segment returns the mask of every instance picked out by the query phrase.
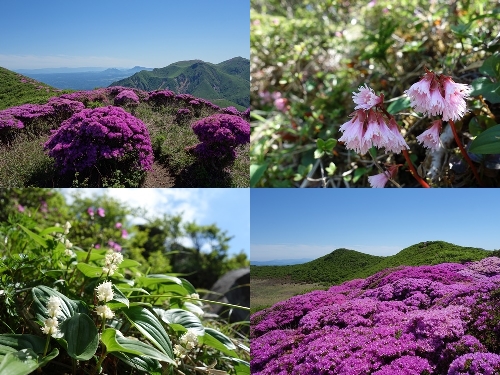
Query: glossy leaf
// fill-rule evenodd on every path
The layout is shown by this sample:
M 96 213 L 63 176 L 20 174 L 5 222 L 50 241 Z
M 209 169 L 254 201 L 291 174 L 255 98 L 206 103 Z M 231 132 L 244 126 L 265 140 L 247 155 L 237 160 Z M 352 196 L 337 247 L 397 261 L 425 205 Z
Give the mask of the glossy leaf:
M 190 312 L 182 309 L 173 309 L 165 310 L 157 308 L 154 310 L 162 320 L 166 323 L 173 329 L 179 332 L 183 332 L 190 328 L 194 330 L 198 336 L 203 336 L 205 332 L 205 329 L 200 320 L 197 316 Z
M 187 280 L 183 278 L 179 278 L 181 281 L 183 287 L 187 290 L 189 294 L 197 293 L 197 292 L 194 286 Z
M 0 374 L 13 375 L 27 375 L 31 373 L 41 366 L 45 364 L 58 355 L 58 349 L 53 349 L 39 364 L 37 360 L 39 356 L 31 349 L 23 349 L 16 352 L 8 353 L 5 355 L 0 363 Z
M 99 259 L 104 259 L 105 257 L 106 250 L 97 250 L 93 249 L 90 256 L 90 261 L 101 260 Z M 76 255 L 77 255 L 77 259 L 79 262 L 83 262 L 87 257 L 88 255 L 88 251 L 75 251 Z
M 491 77 L 496 78 L 500 78 L 500 55 L 499 53 L 495 53 L 495 54 L 487 58 L 479 70 L 482 74 L 488 75 Z
M 205 334 L 202 339 L 203 343 L 204 344 L 211 347 L 219 350 L 224 353 L 233 357 L 238 357 L 235 351 L 236 347 L 233 343 L 227 336 L 220 332 L 214 329 L 210 328 L 205 328 Z
M 67 319 L 74 315 L 74 314 L 80 310 L 78 304 L 61 293 L 53 289 L 46 286 L 39 286 L 32 289 L 32 293 L 34 302 L 33 304 L 33 308 L 37 317 L 40 321 L 44 321 L 48 317 L 46 308 L 48 300 L 51 296 L 55 296 L 59 297 L 62 301 L 61 308 L 62 314 L 61 319 Z
M 495 125 L 478 135 L 471 144 L 469 150 L 471 153 L 484 154 L 500 154 L 500 125 Z
M 129 307 L 129 301 L 126 296 L 122 293 L 120 289 L 118 288 L 113 284 L 112 283 L 112 288 L 114 292 L 113 301 L 115 301 L 120 302 L 127 307 Z
M 41 337 L 29 334 L 0 334 L 0 354 L 5 354 L 1 347 L 10 347 L 12 350 L 9 351 L 17 351 L 23 349 L 31 349 L 38 354 L 42 354 L 45 346 L 46 339 Z
M 79 271 L 83 273 L 86 277 L 91 278 L 100 278 L 103 273 L 103 268 L 97 266 L 91 265 L 84 263 L 78 263 L 76 267 L 77 267 Z
M 471 84 L 473 89 L 470 95 L 475 96 L 482 95 L 485 99 L 489 101 L 493 104 L 500 103 L 500 83 L 495 82 L 491 82 L 489 78 L 485 77 L 481 77 L 474 80 Z
M 142 353 L 138 350 L 130 348 L 123 347 L 117 340 L 117 333 L 120 332 L 113 328 L 108 328 L 103 331 L 101 335 L 101 339 L 102 343 L 106 346 L 106 352 L 119 352 L 128 353 L 140 356 Z
M 391 114 L 395 114 L 399 112 L 410 108 L 410 105 L 411 101 L 409 97 L 405 96 L 403 96 L 392 102 L 391 102 L 387 108 L 387 111 Z
M 130 268 L 137 267 L 141 265 L 140 263 L 134 260 L 130 259 L 124 259 L 118 266 L 118 268 Z
M 250 165 L 250 187 L 255 187 L 264 174 L 268 167 L 268 166 L 267 162 L 263 164 L 254 164 Z
M 171 342 L 166 332 L 158 318 L 146 308 L 139 306 L 133 306 L 133 307 L 121 309 L 122 311 L 132 324 L 152 343 L 160 350 L 172 358 L 174 357 Z
M 132 368 L 134 368 L 140 371 L 145 372 L 151 375 L 161 375 L 162 366 L 158 360 L 154 359 L 144 356 L 139 356 L 128 353 L 117 352 L 110 353 L 122 361 Z
M 99 341 L 97 329 L 91 318 L 85 314 L 77 313 L 70 318 L 65 320 L 60 327 L 61 331 L 64 335 L 63 338 L 68 344 L 67 349 L 68 355 L 73 358 L 79 360 L 89 360 L 95 353 L 97 349 Z

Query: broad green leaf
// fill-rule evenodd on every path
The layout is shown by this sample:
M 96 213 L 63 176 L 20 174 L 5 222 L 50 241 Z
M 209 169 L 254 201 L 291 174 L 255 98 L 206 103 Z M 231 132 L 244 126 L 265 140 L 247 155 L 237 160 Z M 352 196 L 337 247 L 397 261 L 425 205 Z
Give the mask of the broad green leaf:
M 203 336 L 205 332 L 205 329 L 201 322 L 199 318 L 191 312 L 181 309 L 172 309 L 166 310 L 155 308 L 154 310 L 160 318 L 172 328 L 176 331 L 181 332 L 187 331 L 189 328 L 194 330 L 198 336 Z
M 97 349 L 99 341 L 97 329 L 91 318 L 85 314 L 77 313 L 70 318 L 65 320 L 60 326 L 61 331 L 64 335 L 63 337 L 68 343 L 67 351 L 69 356 L 78 360 L 88 360 L 93 357 Z
M 106 250 L 98 250 L 94 249 L 91 253 L 89 261 L 93 261 L 102 259 L 106 258 L 105 257 Z M 88 255 L 88 251 L 75 251 L 76 255 L 77 255 L 77 259 L 79 262 L 83 262 L 87 257 Z
M 359 168 L 358 168 L 354 171 L 353 182 L 355 183 L 365 174 L 367 173 L 367 169 L 363 167 Z
M 496 82 L 492 82 L 489 78 L 485 77 L 481 77 L 474 80 L 471 84 L 473 89 L 470 95 L 475 96 L 482 95 L 485 99 L 489 101 L 493 104 L 500 103 L 500 83 Z
M 324 150 L 325 142 L 323 139 L 319 138 L 317 140 L 317 146 L 318 150 Z
M 484 154 L 500 154 L 500 125 L 496 125 L 488 129 L 483 132 L 476 137 L 471 144 L 469 150 L 471 153 Z
M 172 363 L 174 363 L 173 356 L 171 357 L 155 349 L 148 344 L 135 339 L 129 339 L 123 336 L 120 332 L 113 328 L 108 328 L 102 333 L 101 340 L 106 347 L 107 352 L 114 352 L 127 353 L 139 356 L 146 356 L 161 361 Z
M 166 275 L 150 275 L 147 277 L 139 277 L 135 280 L 142 286 L 146 288 L 157 287 L 157 288 L 161 287 L 161 290 L 165 293 L 174 293 L 183 296 L 190 294 L 183 285 L 182 281 L 179 278 Z
M 23 349 L 31 349 L 38 354 L 42 354 L 44 350 L 46 339 L 41 337 L 29 334 L 0 334 L 0 354 L 4 354 L 1 348 L 4 347 L 9 347 L 13 349 L 12 351 L 17 351 Z
M 40 286 L 32 288 L 32 294 L 34 302 L 33 304 L 33 308 L 37 317 L 40 321 L 44 321 L 48 317 L 46 308 L 48 300 L 51 296 L 55 296 L 59 297 L 62 301 L 61 307 L 62 315 L 62 319 L 68 319 L 80 310 L 78 304 L 61 293 L 53 289 L 46 286 Z
M 40 232 L 39 236 L 44 236 L 50 234 L 54 232 L 59 233 L 64 233 L 64 231 L 65 229 L 61 227 L 49 227 Z
M 249 375 L 250 373 L 250 367 L 249 362 L 243 360 L 238 358 L 222 357 L 222 359 L 229 360 L 237 364 L 234 366 L 236 373 L 236 375 Z
M 317 159 L 322 158 L 320 157 L 324 156 L 325 152 L 323 150 L 317 149 L 314 152 L 314 158 Z
M 500 55 L 499 53 L 495 53 L 495 54 L 487 58 L 484 62 L 482 66 L 479 70 L 481 73 L 489 76 L 495 78 L 499 79 L 500 77 Z
M 103 273 L 103 268 L 97 266 L 91 265 L 84 263 L 78 263 L 76 266 L 80 272 L 82 272 L 86 277 L 91 278 L 100 278 Z
M 122 293 L 120 289 L 118 288 L 113 284 L 112 283 L 112 288 L 114 292 L 113 301 L 121 302 L 123 304 L 127 307 L 129 307 L 129 301 L 126 296 Z
M 140 263 L 134 260 L 130 259 L 125 259 L 119 264 L 118 268 L 130 268 L 137 267 L 141 265 Z
M 331 153 L 333 149 L 334 149 L 337 144 L 337 140 L 332 138 L 329 138 L 325 143 L 323 149 L 327 152 Z
M 255 187 L 264 174 L 268 167 L 268 166 L 267 162 L 263 164 L 251 164 L 250 167 L 250 187 Z
M 205 328 L 205 334 L 202 338 L 203 344 L 219 350 L 224 353 L 232 357 L 238 357 L 235 351 L 236 347 L 233 343 L 227 336 L 220 332 L 214 329 L 210 328 Z
M 21 225 L 19 225 L 20 228 L 29 235 L 29 237 L 35 241 L 36 243 L 45 248 L 48 248 L 49 246 L 46 240 L 39 235 L 35 233 Z
M 167 334 L 160 321 L 146 308 L 139 306 L 133 306 L 133 307 L 121 309 L 122 311 L 132 324 L 152 343 L 161 351 L 168 355 L 170 358 L 174 358 L 171 342 Z
M 327 172 L 329 176 L 333 176 L 335 173 L 337 167 L 336 167 L 335 163 L 331 162 L 330 162 L 329 166 L 326 168 L 325 169 Z
M 403 110 L 410 108 L 410 103 L 411 101 L 409 97 L 405 96 L 403 96 L 392 102 L 390 104 L 387 108 L 387 111 L 391 114 L 395 114 Z
M 23 349 L 16 352 L 8 353 L 5 355 L 0 363 L 0 374 L 13 375 L 28 375 L 39 367 L 37 360 L 38 356 L 32 349 Z
M 183 307 L 185 310 L 189 311 L 197 316 L 202 316 L 204 313 L 204 311 L 197 305 L 191 302 L 184 302 Z
M 178 278 L 181 280 L 183 287 L 187 290 L 189 294 L 197 293 L 197 292 L 194 286 L 187 280 L 183 278 Z
M 151 375 L 162 375 L 162 367 L 160 363 L 155 359 L 150 358 L 145 356 L 139 356 L 128 353 L 117 352 L 110 353 L 122 361 L 132 368 L 134 368 L 140 371 L 145 372 Z

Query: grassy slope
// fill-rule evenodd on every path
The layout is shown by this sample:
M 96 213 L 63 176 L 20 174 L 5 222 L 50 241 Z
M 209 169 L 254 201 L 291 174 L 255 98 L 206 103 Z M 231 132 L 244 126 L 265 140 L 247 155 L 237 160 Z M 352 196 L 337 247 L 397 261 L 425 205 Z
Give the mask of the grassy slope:
M 358 278 L 365 278 L 385 268 L 407 265 L 411 266 L 436 264 L 450 262 L 459 262 L 479 260 L 491 255 L 491 251 L 477 248 L 463 247 L 441 241 L 430 241 L 411 246 L 392 256 L 386 257 L 378 257 L 365 254 L 352 250 L 338 249 L 327 255 L 310 262 L 298 265 L 288 266 L 251 266 L 251 276 L 255 278 L 285 278 L 290 277 L 295 282 L 317 282 L 331 285 Z
M 46 103 L 48 99 L 61 94 L 61 92 L 50 86 L 30 78 L 0 67 L 0 110 L 15 106 L 29 103 L 38 104 Z M 26 80 L 26 83 L 21 82 L 22 78 Z M 71 91 L 63 91 L 67 93 Z M 44 88 L 39 88 L 39 86 Z
M 141 71 L 126 79 L 114 82 L 110 86 L 121 86 L 138 88 L 147 91 L 159 89 L 169 89 L 173 91 L 186 93 L 215 102 L 219 105 L 226 106 L 234 106 L 241 110 L 246 109 L 249 105 L 249 85 L 250 69 L 248 60 L 241 58 L 235 58 L 218 64 L 207 63 L 200 60 L 194 60 L 178 62 L 162 68 L 151 71 Z M 215 84 L 217 89 L 212 88 Z

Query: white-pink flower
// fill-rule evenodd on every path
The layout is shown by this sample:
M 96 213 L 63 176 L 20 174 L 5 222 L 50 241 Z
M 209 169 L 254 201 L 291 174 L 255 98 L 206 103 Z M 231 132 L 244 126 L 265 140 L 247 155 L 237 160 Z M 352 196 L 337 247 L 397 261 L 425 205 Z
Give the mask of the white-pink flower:
M 426 147 L 432 149 L 438 149 L 440 144 L 440 133 L 442 125 L 442 120 L 437 120 L 432 123 L 432 126 L 425 131 L 416 138 L 418 142 L 422 144 Z
M 472 90 L 471 86 L 465 84 L 455 83 L 451 78 L 447 76 L 443 76 L 441 81 L 444 87 L 446 105 L 443 111 L 443 120 L 448 122 L 451 118 L 454 122 L 458 120 L 467 112 L 465 99 L 468 98 Z
M 384 188 L 389 179 L 393 178 L 397 171 L 398 167 L 399 166 L 396 165 L 389 167 L 388 170 L 382 173 L 372 176 L 368 176 L 368 180 L 372 188 Z
M 404 149 L 409 149 L 409 147 L 405 141 L 399 129 L 399 127 L 394 118 L 391 117 L 388 126 L 389 130 L 391 131 L 393 136 L 390 141 L 390 142 L 385 145 L 386 152 L 391 152 L 400 153 Z
M 365 131 L 364 126 L 365 121 L 367 117 L 366 111 L 362 110 L 357 110 L 354 114 L 352 118 L 341 126 L 340 129 L 343 133 L 342 137 L 338 138 L 340 142 L 345 142 L 345 144 L 348 149 L 353 149 L 358 153 L 365 154 L 371 146 L 371 142 L 369 146 L 363 140 L 363 136 Z
M 365 86 L 358 87 L 359 93 L 353 92 L 353 102 L 357 104 L 354 110 L 363 109 L 368 110 L 382 102 L 382 97 L 376 95 L 374 91 L 365 84 Z

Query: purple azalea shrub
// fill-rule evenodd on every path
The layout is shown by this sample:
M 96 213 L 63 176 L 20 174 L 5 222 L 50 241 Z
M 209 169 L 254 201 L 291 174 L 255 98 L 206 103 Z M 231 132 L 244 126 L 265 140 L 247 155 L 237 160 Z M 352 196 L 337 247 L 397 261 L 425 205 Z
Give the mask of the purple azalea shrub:
M 231 106 L 229 107 L 228 107 L 221 109 L 221 112 L 224 114 L 232 115 L 237 116 L 241 116 L 241 113 L 235 107 Z
M 0 111 L 0 129 L 4 129 L 15 128 L 19 129 L 22 128 L 30 122 L 36 119 L 40 118 L 44 118 L 54 114 L 54 108 L 49 105 L 25 104 L 19 106 L 8 108 Z
M 248 108 L 243 112 L 241 112 L 241 116 L 248 121 L 250 121 L 250 107 Z
M 156 90 L 158 91 L 153 91 L 149 92 L 148 101 L 152 104 L 157 106 L 164 105 L 171 103 L 174 99 L 175 95 L 172 91 L 168 90 Z
M 104 103 L 108 103 L 108 88 L 101 88 L 99 89 L 83 91 L 78 91 L 73 93 L 65 94 L 61 95 L 60 98 L 65 99 L 76 101 L 80 101 L 86 105 L 90 102 L 99 101 Z
M 198 137 L 201 142 L 194 146 L 189 147 L 188 150 L 193 152 L 201 158 L 225 158 L 234 159 L 236 155 L 235 147 L 244 144 L 249 143 L 250 139 L 250 124 L 238 116 L 218 114 L 200 120 L 193 124 L 192 128 L 194 132 Z
M 189 94 L 177 94 L 179 95 L 175 95 L 175 100 L 178 101 L 182 101 L 187 104 L 188 103 L 193 100 L 197 100 L 196 99 L 193 95 Z
M 325 375 L 369 375 L 412 374 L 419 375 L 500 374 L 500 356 L 496 354 L 500 347 L 500 314 L 496 292 L 500 287 L 500 259 L 487 259 L 469 264 L 441 264 L 433 266 L 405 267 L 382 271 L 364 280 L 355 280 L 331 287 L 328 291 L 316 291 L 289 299 L 251 316 L 251 373 L 258 375 L 284 374 Z
M 139 98 L 135 92 L 131 90 L 122 90 L 114 99 L 114 104 L 117 105 L 135 105 L 139 104 Z
M 136 156 L 136 161 L 132 168 L 138 170 L 150 170 L 153 163 L 153 155 L 149 133 L 144 123 L 119 107 L 110 106 L 94 109 L 85 109 L 77 113 L 61 124 L 60 128 L 53 132 L 48 141 L 43 145 L 49 156 L 54 158 L 57 165 L 63 173 L 85 170 L 106 159 L 119 159 L 129 156 Z
M 181 124 L 183 121 L 184 120 L 192 117 L 192 113 L 190 109 L 185 108 L 181 108 L 176 112 L 176 116 L 175 120 L 177 124 Z
M 49 99 L 47 104 L 51 106 L 54 110 L 54 114 L 60 119 L 66 119 L 72 116 L 73 114 L 85 109 L 85 105 L 79 101 L 71 100 L 58 97 L 53 97 Z

